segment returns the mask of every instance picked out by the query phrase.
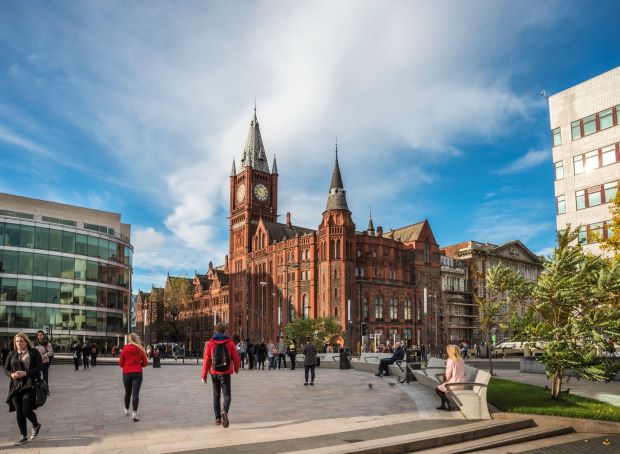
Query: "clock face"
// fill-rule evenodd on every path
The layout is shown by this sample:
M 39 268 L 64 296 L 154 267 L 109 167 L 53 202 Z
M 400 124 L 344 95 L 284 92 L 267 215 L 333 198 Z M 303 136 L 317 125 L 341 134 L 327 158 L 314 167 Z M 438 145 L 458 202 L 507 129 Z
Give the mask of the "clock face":
M 243 202 L 245 198 L 246 189 L 244 184 L 242 184 L 238 187 L 236 197 L 238 202 Z
M 256 197 L 259 201 L 266 201 L 268 198 L 269 194 L 268 190 L 266 186 L 262 184 L 257 184 L 254 188 L 254 193 Z

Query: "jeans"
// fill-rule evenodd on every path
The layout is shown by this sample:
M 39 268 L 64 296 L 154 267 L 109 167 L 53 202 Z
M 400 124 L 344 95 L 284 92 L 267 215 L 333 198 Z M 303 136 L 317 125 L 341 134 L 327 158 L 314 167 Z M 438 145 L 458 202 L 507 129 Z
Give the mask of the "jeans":
M 91 363 L 92 367 L 96 367 L 97 363 L 97 354 L 92 354 L 91 357 Z
M 296 353 L 293 353 L 289 355 L 289 356 L 291 363 L 291 370 L 294 370 L 296 365 Z
M 269 356 L 269 369 L 276 369 L 276 358 L 275 356 L 271 356 L 270 358 Z
M 280 353 L 278 356 L 278 369 L 282 368 L 281 367 L 281 363 L 283 362 L 284 364 L 284 368 L 286 368 L 286 356 L 284 353 Z
M 135 372 L 134 373 L 124 374 L 123 377 L 123 382 L 125 390 L 124 403 L 126 409 L 129 409 L 130 398 L 132 402 L 132 408 L 135 413 L 138 409 L 139 401 L 139 394 L 143 378 L 143 374 Z
M 389 370 L 388 366 L 394 363 L 395 362 L 390 359 L 381 359 L 379 365 L 379 373 L 383 373 L 387 375 L 389 375 Z
M 79 368 L 79 359 L 78 357 L 74 357 L 73 359 L 76 372 Z
M 246 353 L 244 352 L 239 354 L 240 358 L 240 362 L 241 368 L 244 368 L 245 359 L 246 357 Z
M 230 374 L 211 374 L 213 390 L 213 401 L 215 417 L 217 419 L 221 419 L 221 405 L 220 400 L 222 393 L 224 398 L 223 407 L 224 412 L 228 413 L 231 401 L 231 378 Z
M 310 382 L 314 382 L 315 376 L 315 366 L 313 365 L 306 365 L 304 366 L 305 372 L 305 380 L 306 384 L 308 381 L 308 377 L 310 371 L 310 375 L 311 379 Z
M 33 427 L 37 427 L 39 424 L 36 415 L 33 410 L 36 402 L 34 393 L 29 390 L 15 393 L 11 398 L 12 402 L 15 407 L 17 421 L 20 431 L 23 436 L 27 436 L 27 425 L 26 420 L 28 419 L 32 423 Z
M 84 356 L 83 359 L 83 369 L 89 368 L 89 356 Z
M 46 382 L 44 383 L 48 383 L 48 378 L 50 362 L 46 363 L 42 363 L 42 370 L 43 380 Z

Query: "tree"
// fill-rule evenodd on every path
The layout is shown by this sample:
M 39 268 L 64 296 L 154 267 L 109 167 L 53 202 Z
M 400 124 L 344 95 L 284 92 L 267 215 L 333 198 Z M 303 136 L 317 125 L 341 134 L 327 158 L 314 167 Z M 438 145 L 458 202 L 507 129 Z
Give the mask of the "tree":
M 486 334 L 488 346 L 488 353 L 490 374 L 494 375 L 490 348 L 492 340 L 492 328 L 498 325 L 504 327 L 508 326 L 508 315 L 513 316 L 517 311 L 518 305 L 522 303 L 528 297 L 530 284 L 524 280 L 520 274 L 500 263 L 494 267 L 492 267 L 487 271 L 486 278 L 486 297 L 475 297 L 475 300 L 479 307 L 480 325 L 482 331 Z
M 287 340 L 296 340 L 298 343 L 305 340 L 310 336 L 316 343 L 317 347 L 320 351 L 324 344 L 328 343 L 336 336 L 342 336 L 342 329 L 334 317 L 324 317 L 320 318 L 301 318 L 288 323 L 285 328 Z
M 164 328 L 166 332 L 166 337 L 171 341 L 178 341 L 181 333 L 179 317 L 182 311 L 193 298 L 193 288 L 189 279 L 180 277 L 169 277 L 164 292 Z
M 611 216 L 611 222 L 608 222 L 608 238 L 601 243 L 601 249 L 610 253 L 613 255 L 613 259 L 616 260 L 620 258 L 620 190 L 617 190 L 613 201 L 610 205 L 609 209 Z M 620 182 L 619 187 L 620 189 Z
M 532 290 L 532 298 L 524 315 L 514 319 L 520 328 L 522 337 L 538 344 L 544 350 L 540 362 L 545 365 L 546 373 L 551 381 L 551 397 L 559 398 L 563 379 L 570 369 L 580 378 L 603 380 L 612 378 L 618 372 L 618 365 L 601 355 L 608 347 L 608 342 L 620 342 L 620 263 L 610 261 L 602 257 L 584 253 L 577 239 L 579 230 L 569 228 L 558 234 L 558 244 L 552 256 L 543 260 L 543 270 Z

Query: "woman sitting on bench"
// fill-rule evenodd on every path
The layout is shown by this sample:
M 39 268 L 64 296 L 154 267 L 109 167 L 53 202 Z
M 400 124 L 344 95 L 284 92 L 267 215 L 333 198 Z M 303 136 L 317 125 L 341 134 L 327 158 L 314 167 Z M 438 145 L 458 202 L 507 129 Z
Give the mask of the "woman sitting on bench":
M 461 383 L 465 381 L 465 374 L 464 369 L 465 365 L 460 353 L 459 348 L 455 345 L 448 345 L 446 349 L 448 357 L 446 364 L 445 377 L 443 383 L 438 385 L 435 390 L 441 399 L 441 406 L 437 407 L 438 410 L 443 410 L 450 411 L 451 409 L 446 396 L 447 389 L 445 385 L 447 383 Z

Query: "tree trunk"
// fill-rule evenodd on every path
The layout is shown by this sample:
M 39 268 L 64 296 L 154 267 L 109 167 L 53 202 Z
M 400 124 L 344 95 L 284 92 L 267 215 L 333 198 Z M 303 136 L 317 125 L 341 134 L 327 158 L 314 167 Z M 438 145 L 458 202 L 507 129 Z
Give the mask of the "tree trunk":
M 554 372 L 551 376 L 551 396 L 554 400 L 555 399 L 559 398 L 561 390 L 561 387 L 563 375 L 562 372 Z
M 488 333 L 488 341 L 487 350 L 489 362 L 489 372 L 491 376 L 495 376 L 494 375 L 491 352 L 492 341 L 492 335 L 490 330 Z

